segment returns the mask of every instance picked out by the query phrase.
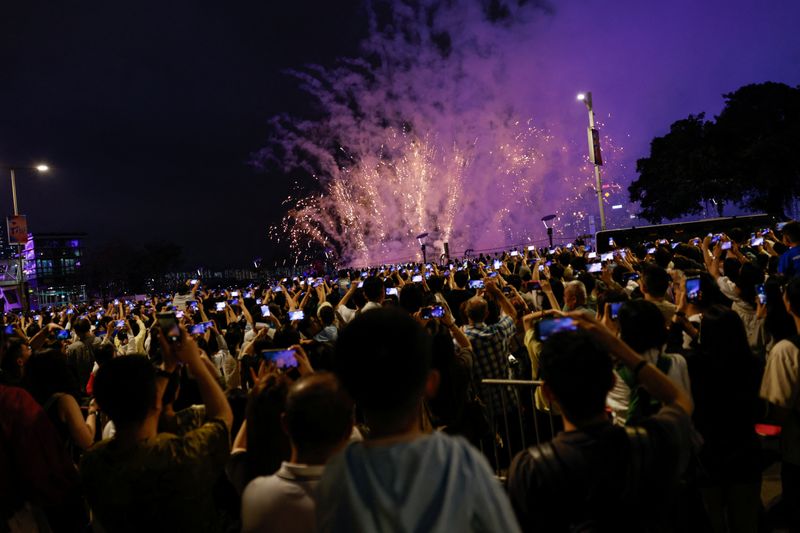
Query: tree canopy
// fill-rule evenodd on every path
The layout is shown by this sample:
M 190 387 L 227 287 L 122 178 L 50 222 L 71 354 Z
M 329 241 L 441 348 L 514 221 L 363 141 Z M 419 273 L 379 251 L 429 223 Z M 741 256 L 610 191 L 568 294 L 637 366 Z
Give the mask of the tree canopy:
M 725 204 L 734 204 L 749 210 L 781 215 L 794 199 L 800 196 L 800 159 L 796 156 L 800 148 L 800 90 L 781 83 L 768 82 L 744 86 L 732 93 L 724 95 L 725 107 L 713 121 L 707 121 L 703 112 L 674 122 L 665 136 L 653 138 L 649 157 L 637 160 L 638 179 L 629 186 L 630 199 L 641 206 L 640 216 L 652 222 L 700 213 L 708 203 L 713 203 L 721 216 Z

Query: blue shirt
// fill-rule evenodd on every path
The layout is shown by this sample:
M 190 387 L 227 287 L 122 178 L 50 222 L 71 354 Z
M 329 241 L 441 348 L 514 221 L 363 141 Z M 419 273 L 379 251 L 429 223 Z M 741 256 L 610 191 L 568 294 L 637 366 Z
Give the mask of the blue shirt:
M 781 255 L 778 264 L 778 272 L 790 278 L 800 276 L 800 244 L 791 248 Z
M 317 526 L 321 532 L 473 532 L 518 532 L 519 528 L 508 498 L 501 485 L 495 478 L 485 458 L 463 438 L 434 433 L 411 441 L 385 445 L 354 443 L 328 462 L 317 492 Z

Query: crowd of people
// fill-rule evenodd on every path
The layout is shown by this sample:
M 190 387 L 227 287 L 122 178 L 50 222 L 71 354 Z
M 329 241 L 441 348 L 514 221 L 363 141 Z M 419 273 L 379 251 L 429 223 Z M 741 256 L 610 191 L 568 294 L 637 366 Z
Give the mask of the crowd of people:
M 433 264 L 411 263 L 309 273 L 241 287 L 207 287 L 201 279 L 188 280 L 171 294 L 6 313 L 0 346 L 0 531 L 624 531 L 760 531 L 800 525 L 800 222 L 790 222 L 775 228 L 738 228 L 676 242 L 664 239 L 601 253 L 579 242 L 553 248 L 528 248 Z M 765 510 L 761 497 L 762 471 L 776 460 L 781 464 L 781 503 Z M 780 457 L 771 457 L 767 444 L 780 440 Z M 756 432 L 757 423 L 773 429 L 771 438 Z M 508 432 L 508 418 L 520 420 L 519 431 Z M 488 384 L 483 381 L 512 379 L 517 383 Z M 510 461 L 497 448 L 514 452 Z

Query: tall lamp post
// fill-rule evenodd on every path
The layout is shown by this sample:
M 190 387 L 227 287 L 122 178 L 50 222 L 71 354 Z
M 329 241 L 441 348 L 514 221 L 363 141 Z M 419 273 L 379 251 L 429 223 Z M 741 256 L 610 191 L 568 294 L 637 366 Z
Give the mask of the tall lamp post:
M 547 215 L 541 219 L 543 223 L 546 228 L 549 244 L 550 249 L 554 248 L 553 247 L 553 227 L 551 221 L 558 216 L 554 214 L 549 214 L 551 215 Z
M 423 257 L 423 263 L 427 263 L 426 252 L 426 239 L 428 236 L 428 232 L 423 232 L 425 233 L 419 234 L 416 238 L 420 246 Z
M 601 154 L 600 145 L 599 133 L 595 126 L 594 114 L 592 103 L 592 92 L 577 94 L 577 99 L 585 104 L 587 108 L 589 117 L 588 137 L 590 161 L 592 162 L 594 167 L 595 181 L 599 210 L 601 230 L 606 230 L 606 225 L 602 192 L 602 185 L 600 173 L 600 167 L 603 163 Z
M 24 285 L 25 276 L 24 273 L 23 254 L 25 245 L 22 241 L 22 236 L 15 239 L 18 253 L 18 265 L 17 286 L 19 303 L 24 312 L 28 310 L 28 303 L 25 292 Z M 16 175 L 14 167 L 9 167 L 11 183 L 13 207 L 13 214 L 15 218 L 15 224 L 17 222 L 19 214 L 16 185 Z M 30 168 L 42 173 L 49 171 L 49 166 L 45 164 L 40 164 L 33 167 L 17 167 L 20 168 Z M 27 224 L 15 229 L 25 232 L 25 239 L 27 236 Z M 8 235 L 11 236 L 11 230 Z

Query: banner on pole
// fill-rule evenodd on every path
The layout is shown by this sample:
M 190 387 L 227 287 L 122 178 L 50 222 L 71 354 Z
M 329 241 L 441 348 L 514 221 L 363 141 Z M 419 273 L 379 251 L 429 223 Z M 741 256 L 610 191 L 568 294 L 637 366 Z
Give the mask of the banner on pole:
M 13 215 L 7 217 L 7 227 L 9 244 L 25 245 L 27 242 L 28 234 L 26 216 L 24 215 Z

